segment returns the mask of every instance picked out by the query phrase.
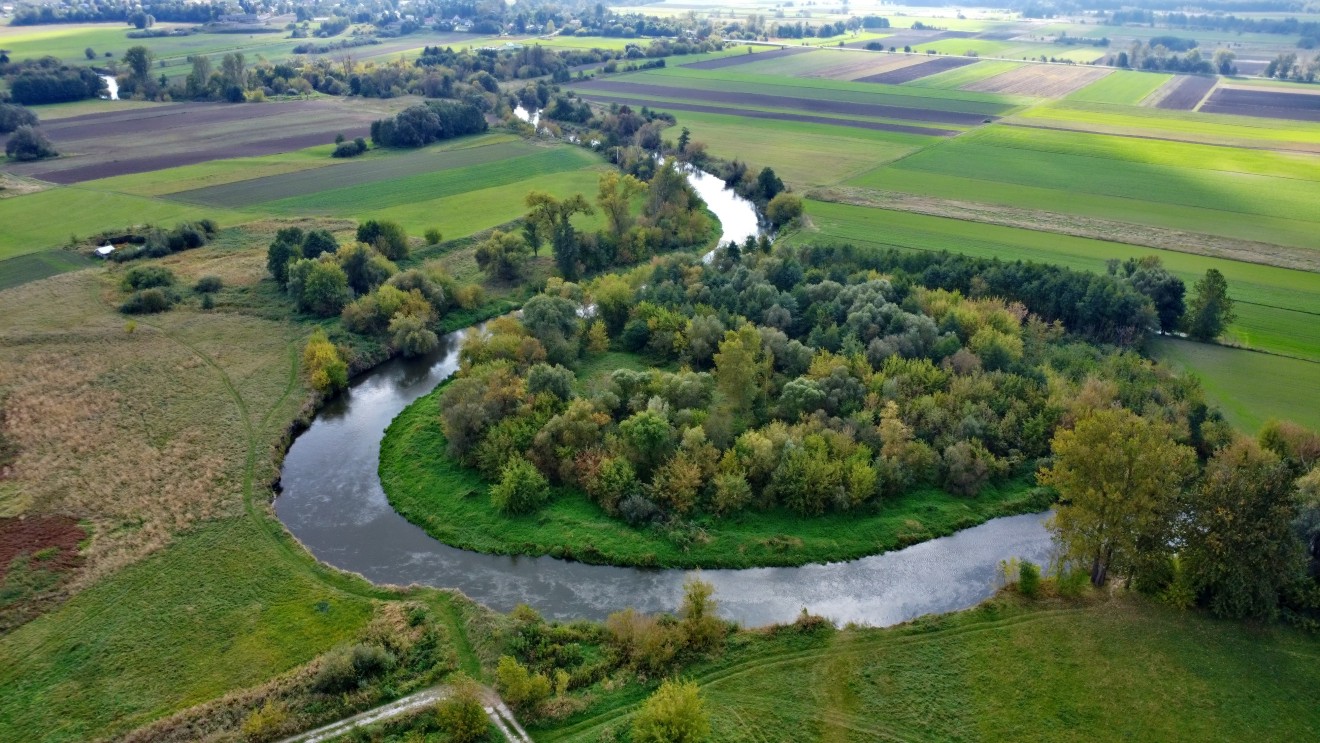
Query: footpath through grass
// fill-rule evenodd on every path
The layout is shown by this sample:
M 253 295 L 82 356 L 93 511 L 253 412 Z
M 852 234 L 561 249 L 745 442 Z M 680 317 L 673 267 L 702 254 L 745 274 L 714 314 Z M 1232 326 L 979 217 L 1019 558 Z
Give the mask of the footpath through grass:
M 967 612 L 922 619 L 896 628 L 800 631 L 794 628 L 737 636 L 723 657 L 683 675 L 699 684 L 711 715 L 712 739 L 727 743 L 907 740 L 1117 741 L 1314 740 L 1320 733 L 1320 641 L 1285 628 L 1249 626 L 1176 611 L 1134 596 L 1068 602 L 1046 599 L 1030 603 L 1009 594 Z M 606 739 L 603 730 L 624 730 L 646 694 L 632 686 L 616 692 L 600 691 L 587 711 L 559 723 L 532 730 L 537 740 L 585 743 Z
M 975 498 L 960 498 L 938 490 L 924 490 L 886 501 L 876 512 L 826 515 L 806 518 L 788 511 L 750 512 L 726 519 L 698 519 L 701 535 L 674 539 L 660 527 L 634 528 L 606 513 L 580 491 L 557 487 L 550 503 L 530 515 L 504 516 L 490 504 L 487 484 L 475 469 L 465 468 L 445 455 L 446 442 L 439 418 L 440 389 L 413 403 L 392 422 L 382 443 L 380 477 L 389 501 L 398 512 L 442 542 L 465 549 L 498 554 L 552 555 L 591 563 L 679 568 L 738 568 L 773 565 L 785 566 L 853 559 L 953 533 L 999 516 L 1039 511 L 1047 507 L 1024 481 L 985 490 Z

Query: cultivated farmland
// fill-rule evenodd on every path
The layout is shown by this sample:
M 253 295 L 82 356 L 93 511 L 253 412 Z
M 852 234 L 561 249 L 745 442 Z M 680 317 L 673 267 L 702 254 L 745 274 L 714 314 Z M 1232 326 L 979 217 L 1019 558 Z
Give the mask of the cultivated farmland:
M 1028 65 L 969 84 L 963 89 L 982 92 L 1052 98 L 1063 97 L 1110 74 L 1110 70 L 1103 68 L 1076 67 L 1063 65 Z
M 1183 110 L 1192 110 L 1196 108 L 1210 91 L 1215 88 L 1218 81 L 1217 77 L 1184 75 L 1177 77 L 1163 88 L 1158 95 L 1159 100 L 1155 105 L 1160 109 Z

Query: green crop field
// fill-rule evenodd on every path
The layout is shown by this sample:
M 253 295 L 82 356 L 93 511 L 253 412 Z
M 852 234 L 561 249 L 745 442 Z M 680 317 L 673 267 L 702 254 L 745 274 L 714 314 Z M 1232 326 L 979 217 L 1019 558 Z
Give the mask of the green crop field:
M 1268 418 L 1291 420 L 1314 430 L 1320 429 L 1320 363 L 1176 339 L 1160 338 L 1152 341 L 1151 348 L 1155 358 L 1195 374 L 1200 380 L 1209 398 L 1236 427 L 1253 434 Z
M 1193 142 L 1199 142 L 1235 147 L 1266 147 L 1320 152 L 1320 127 L 1302 122 L 1134 107 L 1123 107 L 1078 101 L 1048 103 L 1018 112 L 1011 121 L 1039 126 Z
M 1067 96 L 1067 100 L 1111 104 L 1136 105 L 1172 78 L 1172 74 L 1116 70 L 1110 74 Z
M 946 90 L 959 89 L 965 86 L 1021 67 L 1022 63 L 1000 60 L 989 60 L 949 70 L 905 83 L 906 87 L 920 87 Z
M 224 225 L 237 224 L 252 217 L 233 211 L 200 207 L 176 202 L 73 187 L 59 187 L 39 192 L 0 200 L 0 255 L 0 259 L 41 251 L 67 242 L 71 235 L 83 237 L 100 231 L 147 223 L 171 223 L 209 217 Z
M 52 250 L 21 255 L 0 261 L 0 291 L 26 283 L 62 273 L 96 265 L 96 262 L 78 253 L 61 250 Z
M 10 50 L 11 59 L 19 60 L 50 55 L 70 63 L 92 63 L 84 56 L 84 49 L 90 47 L 96 52 L 98 64 L 106 62 L 104 52 L 112 52 L 116 60 L 130 47 L 140 45 L 149 48 L 156 58 L 165 60 L 170 65 L 186 64 L 184 58 L 195 54 L 214 55 L 237 51 L 247 54 L 261 53 L 269 58 L 289 51 L 302 41 L 289 41 L 287 32 L 280 29 L 276 33 L 258 34 L 195 34 L 187 36 L 133 39 L 126 36 L 132 29 L 120 23 L 49 26 L 0 27 L 0 45 Z M 156 28 L 188 28 L 190 24 L 162 24 Z
M 1230 328 L 1230 335 L 1255 348 L 1320 360 L 1320 326 L 1312 313 L 1320 313 L 1320 281 L 1311 273 L 1043 232 L 841 204 L 809 201 L 807 211 L 819 232 L 801 232 L 792 239 L 799 242 L 823 237 L 865 245 L 921 250 L 944 250 L 985 257 L 1053 263 L 1081 270 L 1104 271 L 1106 259 L 1158 255 L 1169 269 L 1191 284 L 1212 266 L 1224 273 L 1230 284 L 1230 294 L 1239 302 L 1237 323 Z
M 208 187 L 341 164 L 346 161 L 331 159 L 330 154 L 334 148 L 332 144 L 273 155 L 217 160 L 191 165 L 100 179 L 82 183 L 79 187 L 143 196 L 159 196 Z
M 832 184 L 859 174 L 881 163 L 897 159 L 915 151 L 936 138 L 900 133 L 875 131 L 843 126 L 744 118 L 736 116 L 679 111 L 675 113 L 679 124 L 690 128 L 694 140 L 706 143 L 714 154 L 729 158 L 737 158 L 759 167 L 770 166 L 788 182 L 802 186 Z M 865 151 L 866 157 L 850 157 L 843 153 Z

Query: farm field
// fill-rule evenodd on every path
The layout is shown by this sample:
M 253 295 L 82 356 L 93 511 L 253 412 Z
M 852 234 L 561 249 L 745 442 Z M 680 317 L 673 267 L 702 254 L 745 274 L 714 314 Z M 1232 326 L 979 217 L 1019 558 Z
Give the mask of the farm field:
M 1320 429 L 1320 387 L 1315 383 L 1320 376 L 1320 364 L 1272 355 L 1176 339 L 1158 338 L 1151 342 L 1152 356 L 1176 367 L 1193 371 L 1199 379 L 1209 398 L 1234 425 L 1247 432 L 1253 432 L 1271 418 L 1293 421 L 1314 430 Z
M 968 86 L 988 78 L 1019 69 L 1025 63 L 997 60 L 987 60 L 928 76 L 908 83 L 909 86 L 950 90 L 957 89 L 964 89 Z
M 1082 270 L 1105 271 L 1105 260 L 1158 254 L 1168 268 L 1190 284 L 1211 267 L 1219 269 L 1228 278 L 1231 296 L 1238 301 L 1238 320 L 1230 329 L 1231 336 L 1252 347 L 1320 361 L 1320 329 L 1314 321 L 1320 309 L 1320 284 L 1316 274 L 1064 235 L 834 203 L 809 201 L 806 207 L 818 232 L 801 232 L 790 239 L 796 243 L 821 237 L 865 245 L 921 250 L 948 250 L 977 256 L 1054 263 Z
M 698 684 L 711 712 L 712 739 L 734 743 L 788 743 L 797 741 L 952 740 L 1179 740 L 1208 738 L 1294 740 L 1310 737 L 1320 725 L 1319 668 L 1312 638 L 1286 629 L 1264 630 L 1178 612 L 1132 596 L 1103 600 L 1021 602 L 1010 595 L 967 612 L 929 618 L 891 629 L 783 630 L 735 642 L 718 659 L 691 669 L 684 677 Z M 538 742 L 594 743 L 609 731 L 625 728 L 644 697 L 636 689 L 604 694 L 589 712 L 531 730 Z M 1190 694 L 1205 706 L 1184 704 Z
M 1072 100 L 1048 103 L 1014 113 L 1007 121 L 1035 126 L 1128 136 L 1221 145 L 1231 147 L 1278 149 L 1320 153 L 1320 127 L 1298 122 L 1259 118 L 1164 110 L 1140 107 L 1120 107 Z
M 1124 105 L 1136 105 L 1174 78 L 1170 74 L 1122 70 L 1115 70 L 1109 74 L 1068 95 L 1067 100 Z
M 1051 98 L 1062 97 L 1105 77 L 1112 72 L 1106 68 L 1091 68 L 1062 65 L 1026 65 L 967 85 L 963 89 L 981 92 Z
M 1177 77 L 1162 89 L 1156 107 L 1163 109 L 1180 110 L 1194 110 L 1200 105 L 1203 98 L 1214 89 L 1218 82 L 1218 77 L 1183 75 Z

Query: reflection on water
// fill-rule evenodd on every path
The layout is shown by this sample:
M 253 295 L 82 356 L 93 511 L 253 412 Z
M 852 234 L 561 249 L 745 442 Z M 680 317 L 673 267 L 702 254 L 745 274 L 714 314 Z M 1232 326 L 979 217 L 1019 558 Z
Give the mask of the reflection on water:
M 107 98 L 110 100 L 119 100 L 117 80 L 113 76 L 107 75 L 100 75 L 101 79 L 105 81 L 107 86 L 108 94 Z

